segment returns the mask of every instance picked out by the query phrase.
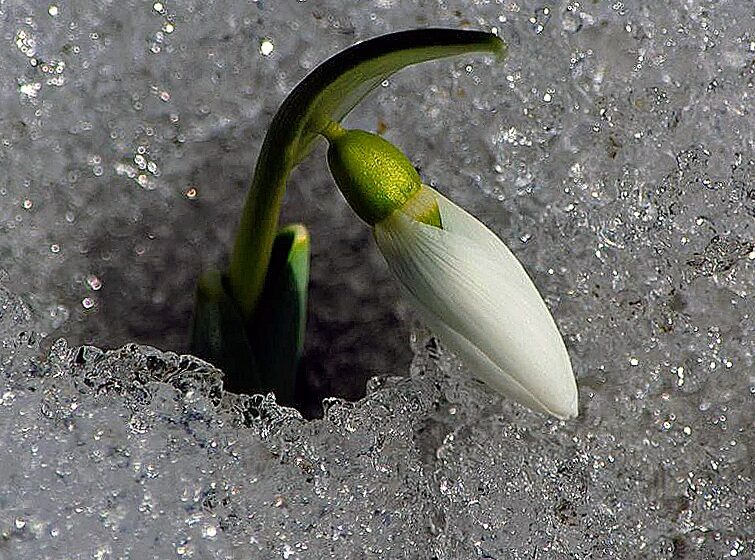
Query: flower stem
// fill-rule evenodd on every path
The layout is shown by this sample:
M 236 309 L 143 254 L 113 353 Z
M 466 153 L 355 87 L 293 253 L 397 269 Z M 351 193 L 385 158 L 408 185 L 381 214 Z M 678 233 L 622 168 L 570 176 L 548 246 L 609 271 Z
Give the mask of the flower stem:
M 251 321 L 264 284 L 274 239 L 277 232 L 281 203 L 285 190 L 286 176 L 281 177 L 275 168 L 270 145 L 272 126 L 267 135 L 258 159 L 253 182 L 246 200 L 230 260 L 228 280 L 232 294 L 238 305 L 244 318 Z
M 331 120 L 328 124 L 324 126 L 320 132 L 330 143 L 345 135 L 347 131 L 340 124 L 336 122 Z
M 343 131 L 337 123 L 366 95 L 384 80 L 403 67 L 426 61 L 473 52 L 489 52 L 503 58 L 507 45 L 499 38 L 489 33 L 448 29 L 423 29 L 398 32 L 364 41 L 338 54 L 319 66 L 300 83 L 283 102 L 268 130 L 256 165 L 254 177 L 245 204 L 231 257 L 227 278 L 231 293 L 246 321 L 252 322 L 264 285 L 273 245 L 278 227 L 278 218 L 288 176 L 292 169 L 307 156 L 319 134 L 337 138 Z

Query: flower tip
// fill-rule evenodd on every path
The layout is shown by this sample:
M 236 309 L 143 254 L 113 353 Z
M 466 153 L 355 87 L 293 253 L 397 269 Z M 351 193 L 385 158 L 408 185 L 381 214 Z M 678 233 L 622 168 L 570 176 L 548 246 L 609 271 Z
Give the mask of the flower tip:
M 545 395 L 541 394 L 539 400 L 545 412 L 552 415 L 561 420 L 569 420 L 578 417 L 578 390 L 572 368 L 565 348 L 562 348 L 563 354 L 566 361 L 566 367 L 562 370 L 560 375 L 553 377 L 551 381 L 554 390 Z
M 564 402 L 562 407 L 555 408 L 555 409 L 549 412 L 561 420 L 570 420 L 578 417 L 578 395 L 575 387 L 572 397 L 568 403 Z

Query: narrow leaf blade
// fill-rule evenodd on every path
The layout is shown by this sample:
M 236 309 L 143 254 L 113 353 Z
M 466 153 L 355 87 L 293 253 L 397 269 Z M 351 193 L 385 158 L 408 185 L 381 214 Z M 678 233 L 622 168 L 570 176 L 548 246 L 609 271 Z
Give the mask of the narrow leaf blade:
M 282 229 L 276 237 L 266 283 L 253 324 L 248 325 L 250 339 L 260 370 L 262 388 L 266 391 L 275 391 L 279 403 L 293 404 L 299 360 L 302 354 L 306 322 L 307 293 L 309 278 L 309 236 L 303 225 L 293 225 Z
M 222 274 L 217 271 L 209 271 L 201 276 L 198 284 L 191 330 L 190 349 L 191 353 L 213 364 L 225 372 L 224 385 L 226 389 L 235 392 L 251 393 L 259 392 L 261 385 L 261 375 L 248 336 L 245 323 L 238 310 L 236 303 L 230 298 L 225 287 Z

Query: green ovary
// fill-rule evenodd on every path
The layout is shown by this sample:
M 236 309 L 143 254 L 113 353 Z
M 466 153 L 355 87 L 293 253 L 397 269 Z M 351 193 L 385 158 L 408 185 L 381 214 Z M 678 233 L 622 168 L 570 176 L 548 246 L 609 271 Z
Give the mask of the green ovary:
M 379 136 L 362 130 L 345 130 L 336 124 L 332 123 L 322 132 L 329 140 L 328 160 L 331 172 L 339 188 L 352 208 L 365 222 L 372 225 L 384 219 L 394 211 L 404 206 L 422 187 L 419 175 L 406 156 L 392 144 Z

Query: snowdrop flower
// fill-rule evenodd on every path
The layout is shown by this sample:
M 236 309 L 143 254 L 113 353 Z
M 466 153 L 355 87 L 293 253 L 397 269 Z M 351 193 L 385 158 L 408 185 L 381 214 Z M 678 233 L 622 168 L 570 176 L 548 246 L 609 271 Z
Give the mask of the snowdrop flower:
M 577 388 L 567 351 L 555 323 L 542 298 L 521 264 L 499 238 L 474 217 L 420 181 L 419 175 L 406 157 L 394 146 L 379 136 L 359 130 L 346 130 L 333 123 L 322 132 L 329 139 L 328 159 L 333 176 L 347 200 L 361 218 L 373 227 L 375 239 L 391 270 L 402 285 L 423 320 L 466 365 L 472 373 L 494 390 L 534 410 L 545 412 L 562 419 L 576 417 L 578 412 Z

